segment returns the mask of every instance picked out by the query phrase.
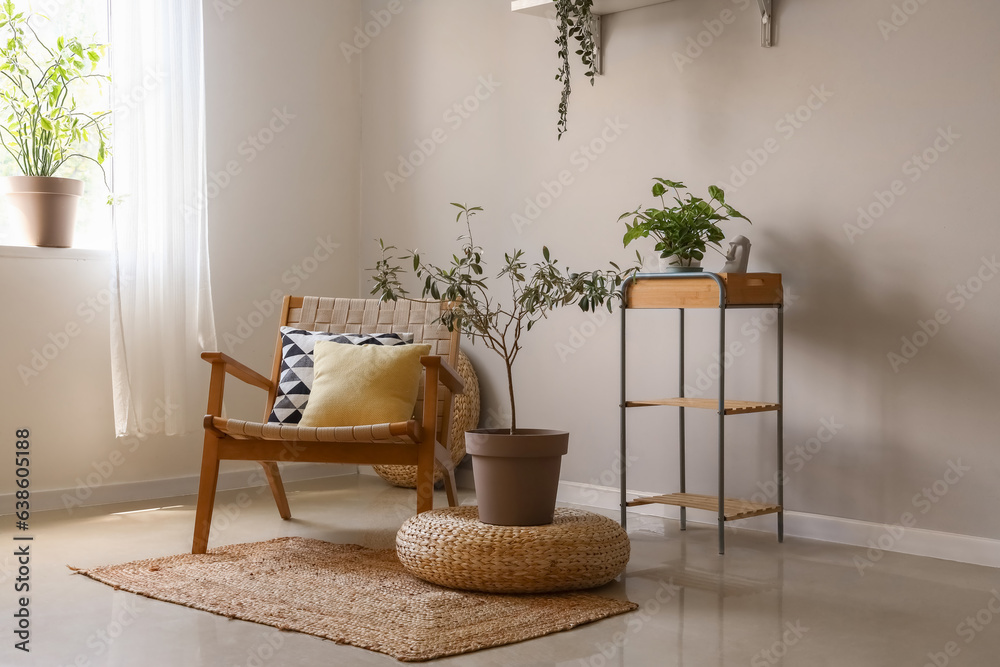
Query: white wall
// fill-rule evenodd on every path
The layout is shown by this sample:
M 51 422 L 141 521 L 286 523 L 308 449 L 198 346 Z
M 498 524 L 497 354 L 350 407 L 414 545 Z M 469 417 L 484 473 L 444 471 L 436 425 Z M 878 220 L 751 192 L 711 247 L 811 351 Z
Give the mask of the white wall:
M 6 447 L 13 454 L 16 429 L 29 429 L 31 436 L 31 482 L 33 491 L 77 486 L 76 478 L 95 472 L 92 463 L 101 466 L 115 446 L 110 369 L 110 338 L 108 318 L 110 263 L 104 255 L 91 251 L 62 251 L 41 249 L 6 250 L 0 253 L 0 278 L 8 287 L 4 292 L 0 337 L 3 342 L 3 378 L 0 389 L 4 409 L 0 414 L 0 430 Z M 0 488 L 4 494 L 14 492 L 13 458 L 4 464 Z M 130 453 L 130 460 L 146 457 L 151 470 L 164 460 L 145 447 L 141 452 Z M 69 253 L 82 259 L 61 259 Z
M 485 205 L 479 238 L 488 249 L 548 245 L 563 261 L 581 267 L 629 257 L 614 221 L 620 212 L 646 201 L 650 176 L 681 178 L 702 193 L 708 184 L 731 181 L 732 169 L 773 138 L 780 149 L 730 199 L 756 222 L 731 228 L 753 239 L 752 270 L 781 271 L 794 300 L 787 310 L 786 440 L 790 451 L 817 435 L 824 419 L 834 418 L 844 428 L 799 470 L 792 466 L 787 505 L 792 510 L 889 523 L 910 510 L 922 528 L 999 539 L 1000 464 L 996 456 L 998 281 L 990 281 L 960 310 L 950 291 L 973 278 L 1000 243 L 989 193 L 1000 136 L 995 125 L 998 6 L 981 0 L 927 3 L 886 41 L 877 22 L 891 17 L 892 2 L 802 0 L 779 4 L 777 47 L 761 50 L 753 2 L 681 0 L 606 19 L 606 73 L 591 90 L 576 70 L 568 136 L 555 142 L 554 27 L 544 19 L 509 14 L 507 0 L 406 2 L 349 63 L 340 45 L 355 39 L 355 28 L 388 6 L 380 0 L 290 3 L 240 3 L 224 14 L 206 2 L 209 166 L 218 175 L 234 160 L 238 174 L 212 199 L 209 216 L 217 322 L 222 347 L 262 371 L 269 366 L 275 315 L 264 313 L 270 292 L 364 294 L 377 236 L 445 258 L 458 231 L 447 203 L 457 200 Z M 30 253 L 0 256 L 0 277 L 5 281 L 0 434 L 28 425 L 34 440 L 33 484 L 36 491 L 69 489 L 108 463 L 123 446 L 112 434 L 106 309 L 88 322 L 82 315 L 108 282 L 107 259 L 55 259 Z M 518 369 L 521 423 L 572 430 L 572 449 L 563 469 L 566 481 L 608 484 L 617 446 L 618 318 L 594 325 L 582 314 L 566 310 L 534 330 Z M 195 417 L 191 436 L 151 440 L 127 455 L 98 489 L 125 483 L 132 497 L 175 477 L 193 481 L 201 451 Z M 728 474 L 733 495 L 752 496 L 772 476 L 773 415 L 731 418 Z M 654 410 L 632 417 L 634 461 L 629 486 L 641 491 L 672 491 L 674 415 Z M 674 333 L 670 316 L 637 315 L 632 326 L 633 395 L 660 395 L 673 385 Z M 773 397 L 773 328 L 756 344 L 740 330 L 751 314 L 733 315 L 730 339 L 749 346 L 731 369 L 730 397 Z M 691 487 L 714 492 L 714 446 L 711 415 L 692 416 Z M 894 372 L 886 357 L 941 308 L 951 319 L 909 363 Z M 81 331 L 26 387 L 16 371 L 71 322 Z M 844 231 L 897 178 L 907 190 L 853 245 Z M 479 365 L 488 415 L 503 411 L 502 367 L 481 349 L 468 346 Z M 727 8 L 737 18 L 682 72 L 673 57 Z M 384 174 L 439 129 L 446 140 L 392 192 Z M 691 314 L 691 374 L 709 367 L 714 329 L 706 314 Z M 939 128 L 950 128 L 961 137 L 914 183 L 903 163 L 934 144 Z M 519 229 L 511 221 L 565 169 L 574 181 L 532 223 Z M 950 461 L 972 467 L 936 504 L 914 505 L 914 497 L 943 477 Z M 778 121 L 807 102 L 815 85 L 834 93 L 792 136 Z M 242 143 L 271 123 L 275 108 L 295 115 L 264 149 L 252 152 Z M 302 280 L 293 273 L 327 236 L 341 246 Z M 243 391 L 228 404 L 232 414 L 257 415 L 260 396 Z M 464 117 L 451 110 L 478 92 L 482 98 Z M 603 152 L 591 162 L 580 149 L 591 143 Z M 2 476 L 0 495 L 13 490 L 10 474 Z M 204 387 L 194 387 L 192 401 L 202 404 Z
M 360 268 L 356 257 L 360 182 L 359 59 L 348 62 L 337 46 L 350 38 L 358 19 L 358 1 L 301 0 L 281 3 L 205 3 L 208 163 L 215 185 L 210 188 L 209 231 L 216 319 L 221 348 L 269 375 L 277 315 L 269 300 L 272 293 L 355 294 Z M 85 501 L 148 497 L 194 490 L 201 453 L 201 418 L 207 393 L 207 365 L 196 359 L 204 381 L 190 388 L 190 433 L 183 437 L 149 439 L 139 445 L 114 439 L 110 379 L 108 307 L 91 316 L 87 299 L 99 299 L 110 278 L 110 260 L 101 254 L 74 251 L 61 255 L 84 259 L 53 259 L 60 251 L 14 250 L 0 254 L 0 277 L 6 286 L 3 303 L 0 399 L 5 407 L 0 418 L 0 432 L 12 449 L 15 428 L 29 427 L 33 435 L 32 487 L 42 506 L 62 506 L 64 492 Z M 38 376 L 23 384 L 16 367 L 30 364 L 32 351 L 41 349 L 71 323 L 80 330 Z M 231 384 L 230 415 L 258 418 L 263 407 L 263 395 Z M 13 472 L 0 478 L 0 495 L 13 492 Z M 245 486 L 249 474 L 236 472 L 226 482 Z M 247 469 L 245 464 L 224 464 L 224 471 Z
M 1000 463 L 996 455 L 998 375 L 995 332 L 1000 324 L 1000 280 L 988 280 L 970 301 L 951 294 L 955 287 L 999 270 L 981 266 L 1000 247 L 1000 233 L 991 196 L 1000 136 L 995 124 L 999 5 L 984 0 L 926 3 L 886 40 L 878 21 L 892 21 L 892 1 L 778 2 L 776 48 L 760 49 L 757 4 L 748 0 L 679 0 L 606 18 L 605 75 L 590 89 L 577 65 L 567 136 L 556 142 L 555 26 L 541 18 L 510 14 L 508 1 L 427 0 L 409 4 L 365 50 L 363 64 L 362 266 L 374 264 L 373 236 L 447 260 L 458 232 L 448 202 L 464 201 L 485 206 L 478 237 L 496 263 L 500 250 L 518 246 L 537 253 L 543 243 L 571 266 L 584 267 L 632 255 L 621 247 L 617 214 L 648 201 L 651 176 L 683 180 L 702 194 L 711 183 L 732 183 L 733 169 L 765 146 L 778 149 L 738 188 L 728 188 L 732 202 L 755 221 L 729 228 L 752 239 L 751 270 L 781 272 L 791 295 L 786 328 L 786 442 L 791 453 L 819 434 L 825 418 L 843 426 L 806 461 L 792 462 L 786 504 L 791 510 L 888 523 L 911 511 L 919 528 L 1000 539 Z M 564 462 L 564 480 L 608 484 L 618 442 L 618 319 L 594 327 L 578 312 L 562 312 L 533 331 L 518 368 L 520 423 L 572 430 L 571 452 Z M 673 394 L 676 341 L 671 316 L 639 314 L 632 320 L 633 396 Z M 650 411 L 632 416 L 631 489 L 673 491 L 675 413 Z M 749 497 L 773 477 L 773 414 L 730 418 L 728 471 L 731 495 Z M 734 362 L 727 394 L 734 398 L 773 398 L 773 326 L 758 343 L 743 332 L 755 328 L 750 312 L 732 315 L 730 340 L 746 343 L 749 351 Z M 714 493 L 714 419 L 706 414 L 692 417 L 691 490 Z M 893 370 L 887 357 L 940 309 L 949 320 L 912 360 Z M 715 321 L 701 313 L 690 316 L 691 374 L 710 365 Z M 503 409 L 502 366 L 482 349 L 468 347 L 478 363 L 488 409 Z M 873 225 L 850 242 L 845 229 L 897 179 L 905 191 Z M 573 181 L 535 220 L 519 229 L 513 220 L 565 169 Z M 439 128 L 438 145 L 402 183 L 385 176 Z M 728 9 L 736 18 L 681 68 L 674 60 Z M 971 468 L 954 484 L 929 491 L 935 503 L 913 498 L 942 479 L 951 461 Z M 905 163 L 936 144 L 947 149 L 925 172 Z M 483 98 L 464 119 L 447 111 L 478 91 Z M 362 16 L 386 7 L 384 0 L 364 0 Z M 580 149 L 588 144 L 601 153 L 591 162 Z M 492 93 L 479 82 L 493 79 L 500 84 Z M 798 127 L 782 119 L 798 112 Z M 937 141 L 949 128 L 957 139 Z
M 208 2 L 205 9 L 210 173 L 222 172 L 231 160 L 241 170 L 210 204 L 210 239 L 217 329 L 221 348 L 269 375 L 277 316 L 271 312 L 271 294 L 355 294 L 359 275 L 357 257 L 360 177 L 357 166 L 360 158 L 360 59 L 350 62 L 340 53 L 339 42 L 349 40 L 358 21 L 359 3 L 351 1 L 300 0 L 290 3 L 243 3 L 220 16 Z M 268 139 L 271 119 L 287 114 L 294 117 L 274 124 L 287 125 L 259 150 L 249 138 Z M 256 417 L 264 404 L 254 392 L 252 402 L 227 406 L 235 412 L 247 409 Z

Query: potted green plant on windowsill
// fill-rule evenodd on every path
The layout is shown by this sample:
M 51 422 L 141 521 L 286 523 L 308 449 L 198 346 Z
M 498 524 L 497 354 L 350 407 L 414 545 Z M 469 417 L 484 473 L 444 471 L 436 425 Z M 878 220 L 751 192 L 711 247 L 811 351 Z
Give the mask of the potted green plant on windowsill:
M 716 186 L 709 186 L 709 201 L 689 194 L 683 198 L 680 191 L 687 188 L 683 183 L 657 178 L 653 178 L 652 195 L 660 199 L 661 207 L 640 208 L 623 213 L 617 220 L 626 220 L 626 231 L 622 241 L 626 247 L 637 239 L 653 236 L 656 241 L 655 249 L 661 257 L 661 272 L 684 272 L 701 271 L 700 263 L 709 247 L 718 250 L 726 234 L 717 224 L 735 217 L 751 221 L 726 202 L 724 190 Z M 666 198 L 669 189 L 673 189 L 673 204 L 668 206 Z
M 498 525 L 538 525 L 552 522 L 561 457 L 568 450 L 568 432 L 518 427 L 513 366 L 523 347 L 523 335 L 556 308 L 575 304 L 587 312 L 606 306 L 610 312 L 614 300 L 620 298 L 619 287 L 635 269 L 622 270 L 612 262 L 608 270 L 574 272 L 560 266 L 544 246 L 541 261 L 529 265 L 520 249 L 505 254 L 504 263 L 495 278 L 509 290 L 509 301 L 501 302 L 485 279 L 484 250 L 473 241 L 472 219 L 483 208 L 454 204 L 459 210 L 456 221 L 465 223 L 466 233 L 459 237 L 461 248 L 446 267 L 425 262 L 415 250 L 400 258 L 393 255 L 396 248 L 379 241 L 382 253 L 373 270 L 376 283 L 370 293 L 388 301 L 409 298 L 399 279 L 403 269 L 396 262 L 410 260 L 416 277 L 423 280 L 422 296 L 452 302 L 453 308 L 444 311 L 440 321 L 451 330 L 458 326 L 474 342 L 481 342 L 504 360 L 511 417 L 510 428 L 473 430 L 466 433 L 466 446 L 472 458 L 481 521 Z
M 29 22 L 33 16 L 18 11 L 12 0 L 5 0 L 0 6 L 0 143 L 16 163 L 22 175 L 3 178 L 0 187 L 22 217 L 27 241 L 32 245 L 54 247 L 71 247 L 77 206 L 83 191 L 82 180 L 54 176 L 70 160 L 90 160 L 102 168 L 109 153 L 110 111 L 83 109 L 76 97 L 91 83 L 103 84 L 111 79 L 96 70 L 106 52 L 106 45 L 84 42 L 77 38 L 58 37 L 54 45 L 46 45 Z

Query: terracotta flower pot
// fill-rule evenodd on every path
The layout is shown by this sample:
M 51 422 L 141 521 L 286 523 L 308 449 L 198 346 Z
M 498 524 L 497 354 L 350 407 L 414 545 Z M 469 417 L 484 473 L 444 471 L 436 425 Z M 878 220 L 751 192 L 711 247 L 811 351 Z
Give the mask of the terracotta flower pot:
M 0 188 L 17 211 L 22 222 L 26 240 L 30 245 L 46 247 L 72 247 L 78 203 L 83 193 L 83 181 L 57 177 L 13 176 L 0 179 Z
M 553 519 L 562 456 L 568 451 L 569 432 L 535 429 L 520 429 L 512 436 L 507 429 L 480 429 L 466 432 L 466 448 L 472 459 L 480 521 L 487 524 L 507 526 L 528 526 L 549 524 Z

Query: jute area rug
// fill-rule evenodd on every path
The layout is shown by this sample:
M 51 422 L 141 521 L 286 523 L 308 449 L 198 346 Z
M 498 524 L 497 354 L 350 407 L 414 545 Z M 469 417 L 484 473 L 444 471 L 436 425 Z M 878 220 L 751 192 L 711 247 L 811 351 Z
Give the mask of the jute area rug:
M 506 595 L 466 592 L 440 587 L 415 578 L 400 566 L 394 550 L 372 550 L 356 545 L 339 545 L 312 539 L 293 537 L 217 548 L 204 555 L 187 554 L 80 570 L 76 572 L 121 590 L 234 618 L 318 636 L 337 642 L 384 653 L 403 661 L 420 661 L 504 645 L 553 633 L 635 609 L 636 604 L 581 592 L 544 595 Z

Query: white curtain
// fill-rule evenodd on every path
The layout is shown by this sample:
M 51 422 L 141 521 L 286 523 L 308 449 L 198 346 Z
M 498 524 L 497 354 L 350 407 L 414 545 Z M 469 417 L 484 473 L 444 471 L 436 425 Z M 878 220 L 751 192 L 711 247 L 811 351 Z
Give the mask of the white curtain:
M 118 435 L 181 434 L 185 429 L 187 396 L 204 389 L 196 377 L 199 351 L 217 348 L 210 285 L 207 236 L 207 201 L 202 4 L 200 0 L 110 0 L 111 15 L 112 71 L 114 110 L 114 194 L 123 197 L 115 207 L 113 235 L 117 296 L 112 308 L 111 347 L 116 430 Z

